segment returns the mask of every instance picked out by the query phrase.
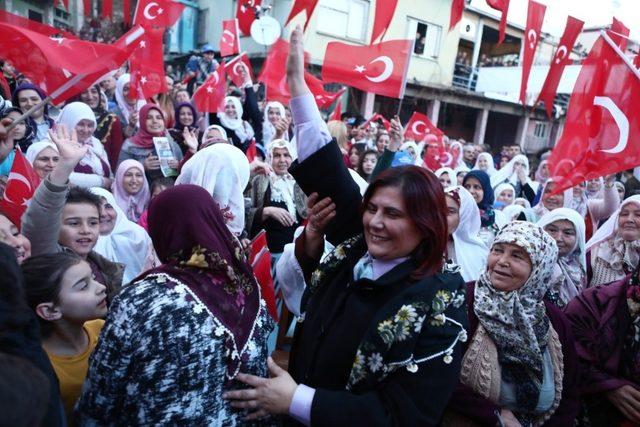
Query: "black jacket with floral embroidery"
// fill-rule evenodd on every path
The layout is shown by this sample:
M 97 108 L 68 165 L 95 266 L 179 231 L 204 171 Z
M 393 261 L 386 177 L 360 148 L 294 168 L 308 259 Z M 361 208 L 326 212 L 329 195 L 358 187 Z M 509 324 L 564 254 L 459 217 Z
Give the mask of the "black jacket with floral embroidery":
M 304 320 L 297 325 L 289 370 L 295 380 L 316 389 L 311 410 L 311 425 L 337 425 L 376 426 L 380 425 L 421 426 L 437 425 L 458 380 L 462 355 L 461 342 L 466 339 L 465 289 L 463 280 L 455 269 L 447 267 L 441 273 L 415 281 L 409 278 L 419 263 L 411 258 L 398 265 L 376 280 L 353 280 L 353 268 L 366 251 L 358 209 L 360 196 L 356 188 L 343 184 L 351 182 L 336 145 L 332 143 L 324 147 L 303 162 L 302 167 L 295 165 L 290 170 L 306 194 L 316 191 L 322 196 L 331 196 L 337 206 L 338 216 L 329 236 L 346 238 L 320 265 L 303 264 L 309 285 L 303 299 Z M 320 170 L 331 170 L 331 176 L 321 180 L 312 178 Z M 312 275 L 309 266 L 315 269 Z

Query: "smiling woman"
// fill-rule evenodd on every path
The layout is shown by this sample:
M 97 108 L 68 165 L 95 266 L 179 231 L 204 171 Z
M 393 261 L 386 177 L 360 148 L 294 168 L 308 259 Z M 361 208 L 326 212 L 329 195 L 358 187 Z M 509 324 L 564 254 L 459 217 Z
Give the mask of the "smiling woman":
M 556 242 L 540 227 L 527 222 L 516 221 L 508 224 L 497 234 L 488 257 L 487 269 L 468 290 L 468 313 L 472 334 L 462 361 L 460 384 L 449 404 L 449 409 L 445 417 L 446 425 L 555 425 L 573 425 L 578 409 L 577 366 L 575 350 L 568 322 L 558 308 L 543 299 L 550 286 L 550 278 L 557 254 Z
M 447 239 L 446 203 L 442 186 L 431 172 L 414 166 L 391 168 L 372 181 L 363 198 L 344 164 L 340 147 L 333 141 L 304 80 L 304 58 L 301 30 L 299 26 L 292 35 L 288 69 L 288 83 L 292 95 L 291 106 L 299 157 L 289 170 L 305 193 L 310 195 L 307 204 L 309 221 L 295 243 L 295 261 L 304 274 L 307 286 L 298 311 L 303 314 L 297 325 L 287 373 L 269 360 L 271 379 L 241 374 L 236 378 L 254 387 L 247 390 L 226 392 L 234 407 L 254 409 L 250 419 L 269 414 L 286 414 L 307 425 L 341 425 L 364 426 L 384 424 L 429 426 L 438 424 L 445 406 L 457 382 L 461 353 L 460 341 L 465 338 L 464 283 L 458 272 L 442 262 Z M 320 262 L 325 238 L 337 248 Z

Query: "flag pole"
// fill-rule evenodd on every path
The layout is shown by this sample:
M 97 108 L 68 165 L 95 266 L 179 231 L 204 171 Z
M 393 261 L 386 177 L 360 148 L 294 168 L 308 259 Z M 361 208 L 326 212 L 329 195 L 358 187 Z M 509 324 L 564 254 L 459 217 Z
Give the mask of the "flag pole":
M 406 88 L 407 82 L 407 76 L 410 63 L 415 47 L 415 43 L 416 41 L 414 37 L 409 53 L 408 54 L 409 57 L 406 63 L 403 75 L 403 85 L 397 113 L 398 118 L 400 115 L 403 102 L 405 95 Z
M 623 60 L 626 64 L 631 70 L 640 81 L 640 71 L 635 67 L 631 61 L 622 51 L 619 47 L 610 37 L 605 31 L 601 30 L 601 35 L 603 38 L 614 50 Z
M 24 121 L 28 118 L 32 116 L 34 112 L 40 108 L 44 108 L 46 104 L 52 101 L 52 96 L 48 96 L 40 101 L 40 102 L 33 106 L 28 110 L 16 119 L 12 121 L 12 123 L 6 127 L 6 132 L 9 133 L 16 126 Z M 82 76 L 84 75 L 79 75 Z

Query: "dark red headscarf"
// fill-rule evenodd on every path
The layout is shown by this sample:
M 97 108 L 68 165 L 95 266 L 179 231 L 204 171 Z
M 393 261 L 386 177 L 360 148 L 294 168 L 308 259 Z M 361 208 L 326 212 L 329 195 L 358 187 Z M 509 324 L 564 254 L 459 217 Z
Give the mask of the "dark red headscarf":
M 154 148 L 153 137 L 159 137 L 166 136 L 167 132 L 166 129 L 160 133 L 152 133 L 148 131 L 146 123 L 147 117 L 151 109 L 153 109 L 159 112 L 163 118 L 164 122 L 164 114 L 158 105 L 149 103 L 141 107 L 139 114 L 139 130 L 131 139 L 132 143 L 143 148 Z
M 164 191 L 154 198 L 149 206 L 148 223 L 150 235 L 157 253 L 163 265 L 144 274 L 164 273 L 184 283 L 207 308 L 212 315 L 226 328 L 225 347 L 229 349 L 229 359 L 228 378 L 233 378 L 239 370 L 246 345 L 254 328 L 260 308 L 260 290 L 238 240 L 231 234 L 217 205 L 211 195 L 201 187 L 193 185 L 180 185 Z M 189 212 L 189 218 L 184 218 L 184 212 Z

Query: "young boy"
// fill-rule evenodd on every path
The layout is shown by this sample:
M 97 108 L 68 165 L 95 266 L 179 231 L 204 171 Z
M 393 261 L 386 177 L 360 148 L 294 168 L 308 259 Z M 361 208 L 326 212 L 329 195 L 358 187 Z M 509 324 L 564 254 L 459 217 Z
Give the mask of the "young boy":
M 78 162 L 84 157 L 87 147 L 77 143 L 75 137 L 70 137 L 62 125 L 55 134 L 51 131 L 50 136 L 58 148 L 60 155 L 59 162 L 51 173 L 42 181 L 22 218 L 22 232 L 32 243 L 32 256 L 69 250 L 77 254 L 90 264 L 95 280 L 107 286 L 107 297 L 109 304 L 121 287 L 124 268 L 122 264 L 113 262 L 93 251 L 99 236 L 99 215 L 100 199 L 88 190 L 79 188 L 69 188 L 69 177 Z

